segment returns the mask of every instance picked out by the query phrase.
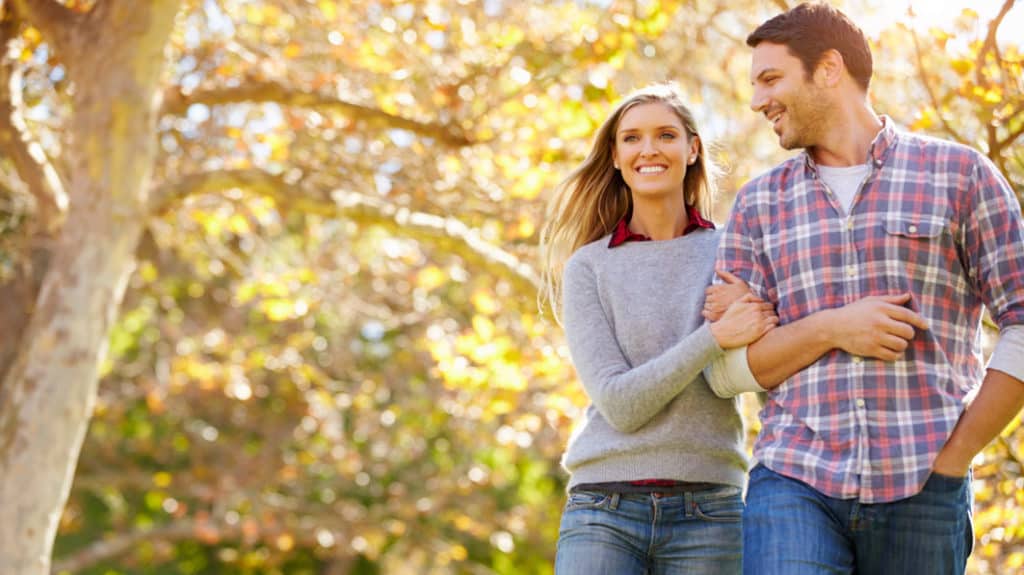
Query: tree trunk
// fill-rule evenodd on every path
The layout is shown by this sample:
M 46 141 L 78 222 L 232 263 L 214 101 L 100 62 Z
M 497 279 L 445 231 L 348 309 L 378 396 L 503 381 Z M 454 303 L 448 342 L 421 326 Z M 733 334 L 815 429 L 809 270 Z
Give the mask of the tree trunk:
M 59 247 L 43 285 L 34 315 L 20 352 L 0 392 L 0 517 L 0 574 L 48 574 L 50 554 L 60 515 L 66 500 L 95 397 L 98 374 L 110 328 L 133 265 L 133 254 L 141 225 L 110 226 L 96 221 L 74 221 L 69 218 Z M 82 210 L 75 219 L 82 220 L 91 215 Z
M 70 43 L 62 56 L 75 87 L 64 165 L 68 166 L 69 209 L 55 240 L 27 328 L 14 341 L 13 361 L 0 384 L 0 573 L 7 575 L 48 575 L 53 542 L 94 405 L 99 369 L 126 285 L 134 267 L 134 254 L 150 209 L 146 197 L 156 153 L 155 129 L 164 51 L 181 0 L 110 0 L 98 3 L 85 19 L 66 32 Z

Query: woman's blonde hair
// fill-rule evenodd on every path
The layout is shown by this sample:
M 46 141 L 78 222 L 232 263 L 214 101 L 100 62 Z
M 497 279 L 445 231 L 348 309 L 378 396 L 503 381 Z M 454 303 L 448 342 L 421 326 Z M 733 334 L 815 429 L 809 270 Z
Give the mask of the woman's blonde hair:
M 620 103 L 599 128 L 588 156 L 557 188 L 548 206 L 547 218 L 540 235 L 542 282 L 538 299 L 542 310 L 545 303 L 550 304 L 556 320 L 560 322 L 561 281 L 562 269 L 572 253 L 584 245 L 611 233 L 620 220 L 631 215 L 633 206 L 632 196 L 619 170 L 614 169 L 612 152 L 618 127 L 624 114 L 637 105 L 660 103 L 669 107 L 679 118 L 687 133 L 688 140 L 698 136 L 698 154 L 695 163 L 687 168 L 682 188 L 686 205 L 695 207 L 703 217 L 710 218 L 717 168 L 707 154 L 692 114 L 683 102 L 682 94 L 674 83 L 661 83 L 648 86 L 629 95 Z

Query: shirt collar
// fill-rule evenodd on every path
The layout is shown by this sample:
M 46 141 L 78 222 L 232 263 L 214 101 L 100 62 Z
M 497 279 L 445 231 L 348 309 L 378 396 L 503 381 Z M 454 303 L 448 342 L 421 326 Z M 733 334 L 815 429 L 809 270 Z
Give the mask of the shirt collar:
M 887 115 L 880 115 L 880 119 L 882 123 L 882 128 L 872 142 L 869 148 L 867 160 L 870 161 L 875 168 L 881 167 L 891 151 L 894 149 L 897 139 L 897 132 L 895 128 L 893 120 Z M 809 152 L 806 149 L 802 152 L 804 157 L 807 168 L 816 175 L 818 174 L 817 166 Z
M 608 247 L 613 248 L 631 241 L 651 241 L 650 237 L 645 235 L 633 232 L 629 230 L 627 217 L 623 217 L 617 224 L 611 236 Z M 714 223 L 704 218 L 694 206 L 686 206 L 687 213 L 689 222 L 682 235 L 686 235 L 691 232 L 699 228 L 710 229 L 715 229 Z

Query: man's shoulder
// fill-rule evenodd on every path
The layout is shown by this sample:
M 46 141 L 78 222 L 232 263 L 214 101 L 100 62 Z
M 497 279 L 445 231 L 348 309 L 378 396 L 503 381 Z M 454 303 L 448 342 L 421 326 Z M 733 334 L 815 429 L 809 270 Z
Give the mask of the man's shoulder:
M 803 152 L 781 162 L 772 168 L 752 178 L 740 188 L 738 195 L 761 194 L 778 191 L 781 184 L 791 182 L 795 179 L 803 177 L 807 166 L 806 153 Z
M 980 160 L 985 156 L 976 149 L 965 144 L 922 133 L 899 130 L 897 134 L 898 141 L 897 150 L 901 149 L 907 154 L 932 160 L 954 157 L 962 157 L 969 160 Z

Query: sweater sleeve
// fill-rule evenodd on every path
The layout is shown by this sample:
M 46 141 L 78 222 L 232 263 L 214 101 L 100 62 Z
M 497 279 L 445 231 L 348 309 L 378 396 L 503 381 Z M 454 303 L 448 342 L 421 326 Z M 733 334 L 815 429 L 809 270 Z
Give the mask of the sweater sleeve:
M 723 353 L 706 323 L 659 355 L 640 365 L 632 366 L 622 352 L 601 302 L 596 277 L 592 268 L 578 258 L 572 258 L 566 266 L 563 281 L 563 320 L 572 361 L 589 398 L 603 418 L 618 432 L 631 433 L 641 428 L 655 416 L 699 375 L 706 364 Z

